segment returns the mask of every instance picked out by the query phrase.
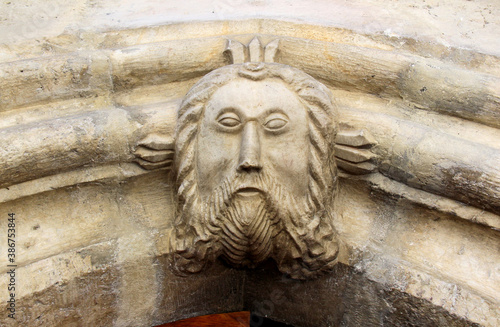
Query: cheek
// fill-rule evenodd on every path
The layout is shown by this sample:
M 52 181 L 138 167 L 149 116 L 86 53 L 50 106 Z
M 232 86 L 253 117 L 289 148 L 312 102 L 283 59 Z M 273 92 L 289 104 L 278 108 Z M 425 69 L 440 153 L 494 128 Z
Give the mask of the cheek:
M 234 135 L 230 135 L 226 134 L 222 135 L 216 131 L 211 130 L 208 128 L 201 127 L 197 140 L 196 158 L 200 192 L 202 196 L 210 194 L 214 188 L 218 186 L 228 175 L 232 169 L 236 169 L 238 155 L 239 139 Z
M 293 137 L 277 138 L 273 140 L 266 147 L 273 150 L 267 151 L 265 167 L 269 167 L 271 173 L 277 178 L 279 183 L 285 186 L 289 191 L 298 196 L 302 196 L 307 193 L 308 179 L 309 175 L 308 170 L 308 161 L 310 144 L 306 135 L 302 133 L 300 135 L 294 134 Z

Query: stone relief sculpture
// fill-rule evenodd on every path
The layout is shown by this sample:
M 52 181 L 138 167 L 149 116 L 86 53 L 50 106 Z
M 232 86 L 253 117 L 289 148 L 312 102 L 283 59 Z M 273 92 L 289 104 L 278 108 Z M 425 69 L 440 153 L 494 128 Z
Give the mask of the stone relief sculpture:
M 176 270 L 185 273 L 196 273 L 219 257 L 236 267 L 252 267 L 272 257 L 281 271 L 299 279 L 313 277 L 333 267 L 336 263 L 339 249 L 332 223 L 337 180 L 336 160 L 344 170 L 356 174 L 366 174 L 376 169 L 369 160 L 375 156 L 366 148 L 374 143 L 366 133 L 355 131 L 340 131 L 335 140 L 338 128 L 334 105 L 327 88 L 309 75 L 290 66 L 262 61 L 274 61 L 278 47 L 278 39 L 263 47 L 256 37 L 247 46 L 229 39 L 226 50 L 233 65 L 220 68 L 203 77 L 187 94 L 179 109 L 176 134 L 174 172 L 176 179 L 178 212 L 172 244 Z M 136 152 L 138 163 L 148 170 L 172 164 L 167 142 L 162 142 L 158 136 L 152 135 L 140 143 Z
M 185 98 L 179 111 L 177 125 L 175 171 L 177 178 L 179 208 L 174 246 L 176 268 L 186 272 L 196 272 L 221 255 L 231 265 L 252 267 L 270 257 L 278 263 L 280 270 L 296 278 L 305 278 L 331 268 L 336 262 L 338 247 L 330 220 L 336 184 L 336 168 L 332 151 L 335 132 L 334 109 L 326 88 L 305 73 L 282 64 L 247 63 L 223 67 L 207 75 L 192 88 Z
M 311 326 L 321 326 L 316 310 L 301 312 L 304 295 L 314 292 L 322 311 L 329 314 L 341 305 L 331 300 L 343 280 L 350 288 L 340 293 L 346 306 L 346 320 L 362 311 L 384 323 L 410 317 L 433 317 L 443 325 L 438 308 L 488 326 L 498 326 L 498 274 L 493 274 L 498 257 L 498 231 L 500 227 L 499 165 L 498 74 L 487 71 L 494 61 L 485 55 L 482 68 L 422 55 L 429 49 L 421 45 L 421 51 L 369 46 L 356 38 L 339 42 L 337 30 L 325 40 L 317 27 L 277 29 L 274 21 L 257 34 L 243 34 L 240 27 L 220 36 L 221 24 L 206 37 L 165 39 L 165 29 L 179 34 L 177 25 L 154 28 L 155 33 L 140 33 L 141 38 L 92 50 L 2 63 L 2 166 L 0 200 L 4 209 L 15 212 L 21 220 L 19 273 L 41 282 L 22 285 L 27 295 L 20 299 L 26 325 L 36 324 L 42 309 L 45 325 L 62 319 L 61 312 L 73 317 L 73 310 L 109 306 L 100 316 L 90 315 L 81 323 L 91 325 L 103 317 L 112 326 L 113 312 L 121 312 L 117 323 L 134 318 L 132 325 L 149 324 L 153 306 L 158 324 L 207 307 L 205 299 L 215 300 L 209 310 L 232 309 L 220 303 L 239 304 L 268 299 L 266 291 L 280 285 L 287 291 L 292 307 L 276 306 L 275 317 L 308 318 Z M 172 263 L 179 274 L 192 274 L 220 259 L 235 267 L 255 267 L 267 260 L 276 262 L 281 271 L 298 279 L 313 278 L 336 267 L 332 273 L 309 283 L 261 279 L 283 277 L 271 271 L 225 269 L 219 265 L 188 279 L 171 276 Z M 54 300 L 53 294 L 68 291 L 85 295 Z M 385 291 L 357 294 L 375 283 Z M 61 275 L 52 273 L 68 262 L 73 265 Z M 424 311 L 423 300 L 436 306 Z M 240 40 L 228 42 L 225 34 Z

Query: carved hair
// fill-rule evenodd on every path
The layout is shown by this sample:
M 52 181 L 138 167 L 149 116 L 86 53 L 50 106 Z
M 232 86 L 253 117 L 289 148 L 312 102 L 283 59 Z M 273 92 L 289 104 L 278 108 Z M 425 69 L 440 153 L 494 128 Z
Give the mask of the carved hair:
M 280 80 L 292 91 L 296 94 L 307 110 L 310 146 L 308 161 L 309 179 L 308 186 L 307 207 L 313 216 L 304 217 L 308 221 L 292 222 L 296 227 L 286 229 L 293 244 L 288 244 L 300 253 L 299 259 L 290 254 L 289 258 L 281 257 L 278 263 L 279 269 L 295 278 L 309 277 L 330 268 L 335 264 L 338 250 L 331 224 L 331 211 L 337 183 L 337 176 L 333 153 L 333 144 L 336 131 L 336 114 L 327 88 L 307 74 L 292 67 L 280 64 L 247 63 L 242 65 L 231 65 L 220 68 L 203 77 L 187 94 L 179 109 L 176 133 L 176 156 L 174 162 L 174 170 L 176 177 L 178 211 L 176 223 L 177 240 L 173 242 L 177 256 L 177 265 L 184 265 L 183 270 L 194 272 L 202 269 L 204 265 L 216 259 L 215 247 L 212 243 L 214 238 L 201 219 L 192 213 L 193 206 L 199 206 L 198 183 L 196 164 L 196 138 L 206 103 L 217 89 L 235 79 L 244 78 L 253 80 L 274 79 Z

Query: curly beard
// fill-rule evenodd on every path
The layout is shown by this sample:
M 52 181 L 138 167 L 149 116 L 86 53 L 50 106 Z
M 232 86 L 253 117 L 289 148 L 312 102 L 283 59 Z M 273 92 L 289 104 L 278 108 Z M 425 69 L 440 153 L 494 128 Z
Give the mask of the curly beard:
M 227 178 L 206 198 L 202 198 L 195 191 L 189 208 L 180 213 L 172 245 L 174 250 L 174 268 L 183 273 L 199 271 L 219 257 L 231 265 L 237 267 L 253 267 L 270 258 L 274 259 L 281 271 L 299 279 L 316 276 L 321 272 L 331 269 L 336 263 L 338 248 L 330 222 L 325 220 L 330 218 L 324 209 L 316 211 L 307 204 L 312 202 L 305 199 L 299 201 L 270 175 L 261 173 L 237 173 Z

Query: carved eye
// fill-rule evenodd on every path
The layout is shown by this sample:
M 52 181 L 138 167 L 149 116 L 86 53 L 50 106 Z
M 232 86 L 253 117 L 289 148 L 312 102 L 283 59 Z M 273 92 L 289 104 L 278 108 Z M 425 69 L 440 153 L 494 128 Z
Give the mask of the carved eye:
M 288 121 L 286 116 L 282 114 L 278 113 L 274 113 L 269 116 L 266 120 L 264 124 L 265 128 L 270 130 L 272 131 L 276 131 L 281 129 L 287 125 Z
M 234 113 L 229 112 L 222 115 L 218 118 L 218 123 L 223 126 L 225 127 L 229 127 L 230 128 L 235 127 L 241 124 L 241 122 L 238 116 Z

